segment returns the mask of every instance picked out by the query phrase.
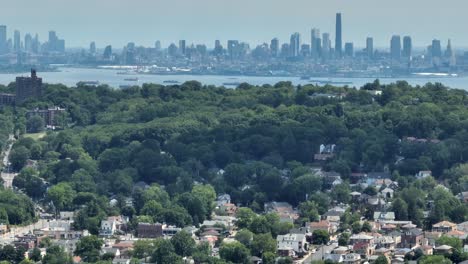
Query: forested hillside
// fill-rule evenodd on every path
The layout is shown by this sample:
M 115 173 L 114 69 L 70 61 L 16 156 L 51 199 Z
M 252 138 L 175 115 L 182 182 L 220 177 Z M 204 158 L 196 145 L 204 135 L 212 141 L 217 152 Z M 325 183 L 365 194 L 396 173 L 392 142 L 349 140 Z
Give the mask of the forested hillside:
M 428 195 L 439 195 L 433 208 L 445 209 L 430 216 L 430 223 L 447 218 L 466 221 L 468 208 L 453 196 L 468 189 L 467 163 L 468 157 L 468 92 L 460 90 L 450 90 L 439 84 L 429 84 L 423 87 L 411 87 L 405 82 L 382 86 L 377 81 L 360 89 L 310 85 L 296 87 L 287 82 L 258 87 L 242 83 L 237 89 L 206 86 L 194 81 L 180 85 L 164 86 L 151 84 L 116 91 L 105 86 L 68 88 L 60 85 L 48 85 L 41 100 L 32 100 L 17 109 L 16 127 L 23 132 L 27 123 L 21 116 L 22 111 L 38 107 L 59 106 L 67 109 L 69 125 L 64 131 L 50 132 L 43 139 L 22 138 L 14 145 L 13 152 L 17 154 L 12 161 L 14 168 L 21 172 L 14 183 L 33 198 L 52 200 L 56 210 L 80 209 L 75 225 L 97 234 L 99 221 L 106 216 L 120 212 L 144 221 L 162 221 L 180 226 L 199 223 L 210 217 L 215 194 L 228 193 L 234 202 L 261 212 L 266 201 L 287 201 L 294 205 L 303 204 L 308 196 L 315 211 L 322 214 L 333 203 L 348 202 L 350 198 L 349 176 L 354 172 L 372 172 L 389 171 L 401 187 L 397 195 L 400 216 L 421 223 L 421 211 L 425 208 L 428 192 L 441 182 L 452 190 Z M 310 167 L 321 167 L 326 171 L 337 171 L 346 181 L 330 191 L 323 179 L 314 174 Z M 314 157 L 322 144 L 336 144 L 336 152 L 333 158 L 323 162 L 314 161 Z M 414 174 L 424 170 L 431 170 L 434 178 L 416 180 Z M 39 161 L 37 169 L 23 169 L 27 159 Z M 108 199 L 115 196 L 119 202 L 117 207 L 109 207 Z M 136 183 L 152 185 L 149 189 L 135 188 Z M 135 207 L 130 207 L 124 201 L 132 196 Z M 371 91 L 382 91 L 382 95 L 372 95 Z M 47 183 L 51 186 L 46 192 Z

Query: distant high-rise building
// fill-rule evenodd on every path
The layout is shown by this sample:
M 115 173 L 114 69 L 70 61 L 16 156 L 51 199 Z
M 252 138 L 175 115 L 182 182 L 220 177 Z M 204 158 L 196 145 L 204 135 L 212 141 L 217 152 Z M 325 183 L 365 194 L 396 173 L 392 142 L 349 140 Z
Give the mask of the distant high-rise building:
M 279 55 L 279 51 L 280 47 L 279 46 L 279 42 L 278 38 L 275 38 L 271 40 L 270 46 L 271 56 L 276 57 L 280 56 Z
M 454 55 L 451 44 L 451 40 L 449 38 L 448 40 L 447 46 L 444 56 L 447 58 L 449 58 L 453 56 Z
M 290 47 L 288 43 L 284 43 L 283 45 L 282 43 L 281 50 L 281 57 L 284 57 L 285 58 L 290 56 Z
M 186 55 L 186 41 L 184 40 L 179 40 L 179 51 L 182 55 Z
M 15 52 L 20 52 L 21 50 L 21 40 L 20 31 L 16 30 L 14 32 L 14 42 L 13 47 Z
M 169 56 L 173 57 L 177 56 L 178 50 L 177 46 L 173 43 L 171 43 L 168 48 L 168 52 Z
M 155 47 L 156 51 L 160 51 L 162 47 L 161 44 L 161 43 L 159 40 L 155 42 Z
M 317 58 L 319 55 L 321 47 L 320 34 L 320 30 L 316 28 L 313 28 L 311 31 L 311 46 L 310 44 L 311 50 L 311 55 L 315 58 Z
M 441 58 L 442 56 L 442 51 L 441 44 L 440 40 L 434 39 L 432 42 L 432 54 L 431 54 L 433 58 Z
M 452 40 L 448 39 L 447 47 L 444 55 L 445 55 L 446 58 L 449 64 L 449 66 L 456 66 L 456 58 L 455 53 L 452 48 L 451 41 Z
M 373 58 L 374 54 L 373 42 L 373 38 L 371 37 L 367 37 L 366 42 L 366 49 L 367 57 L 371 59 Z
M 96 54 L 96 45 L 94 41 L 90 43 L 90 46 L 89 50 L 90 54 Z
M 300 55 L 303 57 L 309 57 L 311 54 L 311 48 L 309 44 L 302 44 L 301 46 Z
M 107 60 L 111 60 L 112 58 L 112 47 L 113 46 L 109 45 L 105 47 L 103 55 L 103 58 Z
M 335 44 L 335 49 L 336 57 L 339 58 L 342 56 L 342 17 L 341 13 L 337 13 L 336 16 L 336 25 Z
M 58 38 L 55 31 L 49 31 L 49 36 L 48 43 L 47 47 L 49 52 L 65 52 L 65 40 L 61 39 Z
M 331 48 L 331 44 L 330 35 L 329 33 L 323 33 L 322 36 L 322 58 L 328 59 L 330 55 Z
M 411 58 L 412 54 L 412 40 L 410 36 L 404 36 L 403 40 L 403 44 L 402 57 L 407 58 Z
M 223 54 L 223 49 L 224 49 L 222 45 L 220 40 L 215 40 L 215 46 L 213 51 L 214 55 L 219 56 Z
M 291 57 L 298 57 L 300 54 L 300 34 L 296 32 L 297 33 L 292 34 L 290 40 L 290 47 L 289 45 L 290 53 Z
M 34 43 L 32 36 L 29 33 L 25 35 L 24 40 L 24 50 L 27 52 L 31 52 L 33 51 L 33 47 Z
M 31 72 L 31 76 L 29 77 L 17 77 L 16 80 L 16 101 L 17 103 L 21 103 L 28 99 L 29 98 L 37 98 L 41 96 L 42 94 L 42 78 L 38 78 L 34 69 L 32 69 Z
M 237 59 L 239 55 L 240 45 L 238 40 L 228 40 L 227 45 L 227 51 L 229 56 L 231 60 L 233 59 Z
M 394 60 L 399 61 L 401 57 L 401 39 L 399 35 L 393 35 L 391 39 L 390 51 L 391 55 L 391 59 Z
M 345 52 L 345 56 L 348 57 L 353 57 L 354 55 L 354 46 L 352 42 L 346 42 L 344 48 Z
M 4 25 L 0 25 L 0 54 L 4 54 L 8 52 L 7 46 L 8 48 L 7 39 L 7 27 Z
M 39 53 L 40 44 L 39 39 L 39 38 L 38 34 L 35 34 L 35 36 L 33 40 L 32 51 L 34 53 Z

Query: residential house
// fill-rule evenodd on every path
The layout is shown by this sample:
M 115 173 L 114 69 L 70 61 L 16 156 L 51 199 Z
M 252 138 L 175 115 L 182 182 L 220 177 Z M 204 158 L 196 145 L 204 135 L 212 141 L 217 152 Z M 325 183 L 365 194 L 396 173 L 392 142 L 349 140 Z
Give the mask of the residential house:
M 457 196 L 462 202 L 467 203 L 468 203 L 468 192 L 462 192 L 457 195 Z
M 322 230 L 328 232 L 329 234 L 334 232 L 333 227 L 330 222 L 331 221 L 326 220 L 322 220 L 318 222 L 311 222 L 307 225 L 309 229 L 310 233 L 312 233 L 316 230 Z
M 293 209 L 292 205 L 286 202 L 272 202 L 268 203 L 265 203 L 265 212 L 268 213 L 274 213 L 278 214 L 279 217 L 281 222 L 288 222 L 292 223 L 299 218 L 299 215 L 297 211 Z
M 400 246 L 404 248 L 411 248 L 411 249 L 422 245 L 423 237 L 424 239 L 424 234 L 422 230 L 417 228 L 411 228 L 413 229 L 404 230 L 402 234 Z
M 290 256 L 291 250 L 294 252 L 294 256 L 302 256 L 306 254 L 308 250 L 308 244 L 306 241 L 306 236 L 302 234 L 287 234 L 285 235 L 278 235 L 277 238 L 277 246 L 278 254 L 282 256 Z
M 373 236 L 368 235 L 364 233 L 359 233 L 361 234 L 355 234 L 350 237 L 350 242 L 353 247 L 354 252 L 364 256 L 368 256 L 372 255 L 375 249 L 374 238 Z
M 222 194 L 218 196 L 216 200 L 216 204 L 217 206 L 221 206 L 225 204 L 230 204 L 231 202 L 231 198 L 229 194 Z
M 353 253 L 349 253 L 351 254 L 346 254 L 344 257 L 344 259 L 343 263 L 348 264 L 360 264 L 361 262 L 361 256 L 359 254 Z
M 443 255 L 447 254 L 451 254 L 453 251 L 453 247 L 446 245 L 442 245 L 434 248 L 434 253 Z
M 120 249 L 118 248 L 108 247 L 104 247 L 102 248 L 101 249 L 101 255 L 107 254 L 111 254 L 116 258 L 120 258 L 121 256 Z
M 319 149 L 319 153 L 318 153 L 314 155 L 314 159 L 317 161 L 325 161 L 333 157 L 334 155 L 335 150 L 336 146 L 335 144 L 329 144 L 327 145 L 321 144 Z
M 112 262 L 112 264 L 129 264 L 131 263 L 131 259 L 127 258 L 114 258 Z
M 441 221 L 441 222 L 434 224 L 431 231 L 438 232 L 446 233 L 457 230 L 457 225 L 454 223 L 447 221 Z
M 381 221 L 391 221 L 395 220 L 395 213 L 393 212 L 380 212 L 376 211 L 378 212 L 374 212 L 374 216 L 373 217 L 374 221 L 378 222 Z
M 432 176 L 432 171 L 428 170 L 426 171 L 420 171 L 415 175 L 417 179 L 422 179 Z
M 387 199 L 392 199 L 394 196 L 394 190 L 388 187 L 387 187 L 381 191 L 380 192 L 381 196 Z
M 151 223 L 139 223 L 137 227 L 137 234 L 138 238 L 155 238 L 162 237 L 163 235 L 163 230 L 162 224 L 158 223 L 153 224 Z

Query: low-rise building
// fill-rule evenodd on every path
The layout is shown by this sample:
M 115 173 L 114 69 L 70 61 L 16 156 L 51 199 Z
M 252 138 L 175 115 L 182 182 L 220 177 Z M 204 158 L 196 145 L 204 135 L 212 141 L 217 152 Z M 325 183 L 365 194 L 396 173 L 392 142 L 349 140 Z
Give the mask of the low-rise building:
M 302 234 L 287 234 L 285 235 L 278 235 L 277 240 L 277 246 L 278 254 L 282 256 L 290 256 L 291 250 L 294 252 L 294 256 L 302 256 L 307 253 L 308 249 L 308 244 L 306 241 L 306 236 Z
M 431 231 L 438 232 L 446 233 L 457 230 L 457 225 L 454 223 L 447 221 L 441 221 L 441 222 L 434 224 Z

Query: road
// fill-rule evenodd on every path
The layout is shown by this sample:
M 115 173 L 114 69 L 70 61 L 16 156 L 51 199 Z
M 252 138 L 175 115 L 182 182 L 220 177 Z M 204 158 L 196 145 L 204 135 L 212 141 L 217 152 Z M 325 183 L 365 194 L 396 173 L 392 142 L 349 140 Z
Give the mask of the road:
M 337 247 L 334 245 L 323 245 L 325 246 L 321 246 L 316 249 L 316 253 L 306 256 L 301 262 L 301 263 L 308 264 L 312 261 L 319 260 L 323 260 L 324 256 L 332 251 L 332 250 Z
M 10 154 L 11 150 L 14 143 L 15 139 L 13 134 L 10 134 L 8 140 L 9 144 L 2 154 L 3 156 L 1 176 L 2 180 L 3 178 L 4 187 L 7 188 L 12 188 L 12 184 L 14 177 L 18 174 L 14 173 L 11 173 L 10 170 L 10 160 L 9 162 Z

